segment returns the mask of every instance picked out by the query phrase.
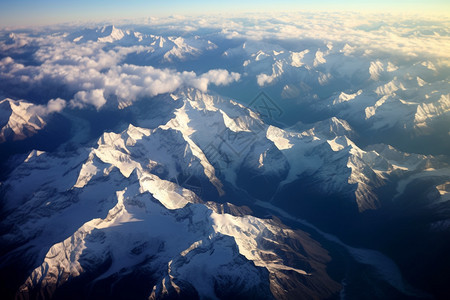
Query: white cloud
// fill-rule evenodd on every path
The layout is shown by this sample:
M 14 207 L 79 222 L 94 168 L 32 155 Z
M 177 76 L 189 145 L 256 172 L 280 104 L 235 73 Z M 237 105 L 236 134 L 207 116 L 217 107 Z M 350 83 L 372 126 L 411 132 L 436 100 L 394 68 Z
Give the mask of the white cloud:
M 267 84 L 270 84 L 274 79 L 274 77 L 263 73 L 258 75 L 257 76 L 257 81 L 258 85 L 262 87 L 263 86 Z
M 109 99 L 117 100 L 119 106 L 131 103 L 143 97 L 151 97 L 159 94 L 171 92 L 183 87 L 194 87 L 206 92 L 210 84 L 221 85 L 227 85 L 240 79 L 240 74 L 219 69 L 215 69 L 199 75 L 192 71 L 177 71 L 173 69 L 161 69 L 150 66 L 140 66 L 121 63 L 127 54 L 143 52 L 151 55 L 153 48 L 140 45 L 125 47 L 121 46 L 108 50 L 103 49 L 104 44 L 93 42 L 78 44 L 66 41 L 62 35 L 60 38 L 51 37 L 52 43 L 41 41 L 41 47 L 35 54 L 35 58 L 43 64 L 38 66 L 17 64 L 10 56 L 0 60 L 0 75 L 4 78 L 8 78 L 15 83 L 21 82 L 29 87 L 50 84 L 67 88 L 74 96 L 70 102 L 71 106 L 80 108 L 91 105 L 98 109 L 104 106 Z
M 30 107 L 30 110 L 34 113 L 42 117 L 44 117 L 50 114 L 55 113 L 61 112 L 66 106 L 66 104 L 67 104 L 65 100 L 60 98 L 56 98 L 58 99 L 50 99 L 46 105 L 34 105 Z
M 5 52 L 11 50 L 16 50 L 16 51 L 25 46 L 29 43 L 29 39 L 27 35 L 25 34 L 19 34 L 9 33 L 7 37 L 0 42 L 0 51 Z
M 6 57 L 1 60 L 0 61 L 0 66 L 3 67 L 14 63 L 14 60 L 10 57 Z
M 95 90 L 85 91 L 81 91 L 77 93 L 74 97 L 74 99 L 70 102 L 73 107 L 82 107 L 86 104 L 89 104 L 94 106 L 98 109 L 99 109 L 106 103 L 106 99 L 104 98 L 103 91 L 102 89 L 93 89 Z
M 330 78 L 330 68 L 332 74 L 351 78 L 356 74 L 369 74 L 370 62 L 382 61 L 386 70 L 390 70 L 386 57 L 399 57 L 392 62 L 401 70 L 401 64 L 410 59 L 411 64 L 425 61 L 438 70 L 450 61 L 450 51 L 446 37 L 448 21 L 407 16 L 392 17 L 368 15 L 320 13 L 304 13 L 265 14 L 237 17 L 204 16 L 200 18 L 153 18 L 146 21 L 156 33 L 163 34 L 167 41 L 175 38 L 163 33 L 185 32 L 186 37 L 176 50 L 193 50 L 208 44 L 206 40 L 187 32 L 208 28 L 208 35 L 215 43 L 221 39 L 245 39 L 247 48 L 238 47 L 241 52 L 235 51 L 236 56 L 225 56 L 219 59 L 239 59 L 253 54 L 260 49 L 270 59 L 280 59 L 272 51 L 301 54 L 290 60 L 279 72 L 263 62 L 245 67 L 245 71 L 256 77 L 258 85 L 263 86 L 273 83 L 285 68 L 289 76 L 306 68 L 317 69 L 316 80 L 325 85 Z M 21 83 L 24 88 L 36 89 L 49 83 L 57 88 L 66 89 L 66 94 L 57 96 L 69 99 L 72 107 L 84 107 L 91 104 L 99 110 L 110 100 L 113 104 L 130 103 L 139 99 L 173 91 L 185 87 L 195 87 L 205 92 L 210 85 L 227 85 L 240 80 L 241 74 L 214 67 L 202 74 L 190 67 L 192 71 L 168 68 L 157 68 L 158 64 L 152 63 L 153 66 L 136 66 L 126 59 L 130 53 L 139 53 L 145 58 L 163 54 L 157 43 L 153 45 L 146 40 L 120 43 L 105 44 L 91 41 L 76 43 L 67 40 L 67 34 L 53 34 L 31 35 L 22 33 L 11 37 L 7 48 L 5 40 L 0 41 L 0 48 L 7 49 L 9 55 L 21 47 L 32 45 L 38 48 L 32 58 L 41 65 L 31 64 L 8 57 L 0 59 L 0 90 L 9 88 L 10 83 Z M 372 79 L 378 79 L 383 74 L 371 66 Z M 173 62 L 167 61 L 165 66 L 180 67 Z M 252 45 L 263 47 L 253 52 Z M 231 49 L 223 49 L 227 53 L 234 54 Z M 333 47 L 324 48 L 332 42 Z M 198 64 L 206 63 L 199 59 Z M 250 62 L 252 57 L 245 57 Z M 258 43 L 254 40 L 265 40 Z
M 11 73 L 17 72 L 24 68 L 24 65 L 15 62 L 13 58 L 9 57 L 6 57 L 0 60 L 0 74 L 4 75 L 8 77 L 14 77 L 9 75 L 11 75 Z
M 76 94 L 71 101 L 72 107 L 84 107 L 88 104 L 92 105 L 99 109 L 104 106 L 109 98 L 117 98 L 120 107 L 124 104 L 128 104 L 144 97 L 152 97 L 161 94 L 172 92 L 179 88 L 186 87 L 193 87 L 203 91 L 207 91 L 209 84 L 222 85 L 227 85 L 240 79 L 240 74 L 236 73 L 230 73 L 225 70 L 212 70 L 204 74 L 199 76 L 194 72 L 180 72 L 170 69 L 158 69 L 151 66 L 138 66 L 126 64 L 121 66 L 113 66 L 108 72 L 104 73 L 93 72 L 90 74 L 78 74 L 81 76 L 65 76 L 65 81 L 69 78 L 75 86 L 83 87 L 84 89 Z
M 170 69 L 158 69 L 151 66 L 138 66 L 126 64 L 121 66 L 116 66 L 110 69 L 104 76 L 104 93 L 106 97 L 115 95 L 120 102 L 132 102 L 143 97 L 152 97 L 160 94 L 172 92 L 179 88 L 186 87 L 194 87 L 203 91 L 207 91 L 209 84 L 222 85 L 226 85 L 238 80 L 241 76 L 236 73 L 230 73 L 225 70 L 212 70 L 204 74 L 199 76 L 194 72 L 180 72 Z M 85 103 L 91 103 L 91 101 L 84 101 L 82 97 L 81 99 L 74 99 L 74 103 L 80 102 Z M 107 102 L 96 102 L 95 106 L 99 108 Z
M 419 57 L 431 59 L 439 59 L 443 63 L 450 66 L 450 46 L 448 42 L 448 36 L 449 20 L 436 16 L 404 14 L 380 14 L 345 12 L 301 12 L 296 11 L 287 13 L 265 13 L 249 15 L 234 14 L 230 16 L 223 17 L 215 15 L 204 16 L 200 18 L 185 18 L 181 19 L 167 18 L 153 18 L 150 23 L 153 27 L 184 31 L 184 28 L 212 28 L 216 29 L 217 33 L 228 39 L 243 39 L 256 40 L 269 39 L 302 41 L 303 40 L 318 40 L 336 43 L 348 43 L 343 52 L 347 55 L 357 54 L 355 52 L 378 54 L 404 55 L 410 58 Z
M 231 72 L 231 73 L 226 70 L 220 69 L 214 69 L 216 70 L 211 70 L 206 73 L 202 75 L 202 78 L 206 78 L 210 82 L 216 85 L 227 85 L 240 79 L 240 75 L 239 73 Z
M 66 101 L 62 99 L 58 98 L 56 99 L 50 100 L 47 105 L 47 109 L 49 113 L 58 112 L 62 111 L 65 107 L 66 105 Z

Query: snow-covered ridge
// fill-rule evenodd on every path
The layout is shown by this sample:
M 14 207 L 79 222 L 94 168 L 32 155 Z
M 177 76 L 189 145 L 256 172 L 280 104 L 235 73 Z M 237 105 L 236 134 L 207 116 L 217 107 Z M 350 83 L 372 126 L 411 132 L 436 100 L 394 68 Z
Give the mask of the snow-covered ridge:
M 20 290 L 18 295 L 24 295 L 37 289 L 51 295 L 56 288 L 75 278 L 95 269 L 109 259 L 120 256 L 121 260 L 113 260 L 108 269 L 97 280 L 111 276 L 124 269 L 134 268 L 146 256 L 152 255 L 153 259 L 144 267 L 155 274 L 156 283 L 152 289 L 152 297 L 159 298 L 168 294 L 187 292 L 186 288 L 193 287 L 200 297 L 218 298 L 217 293 L 239 288 L 244 292 L 251 293 L 256 287 L 263 288 L 267 292 L 271 289 L 290 289 L 283 281 L 283 273 L 287 270 L 296 272 L 303 276 L 313 276 L 309 281 L 320 285 L 331 284 L 327 290 L 337 289 L 338 285 L 330 280 L 320 265 L 316 263 L 314 268 L 308 263 L 310 250 L 317 259 L 327 259 L 326 253 L 320 249 L 318 244 L 306 236 L 288 229 L 275 221 L 258 219 L 250 216 L 236 216 L 218 212 L 202 204 L 186 204 L 174 210 L 168 210 L 148 193 L 142 193 L 138 185 L 132 184 L 125 189 L 116 193 L 117 202 L 104 219 L 94 219 L 84 224 L 72 236 L 50 248 L 41 266 L 35 269 Z M 298 242 L 309 250 L 307 252 L 283 248 L 282 244 Z M 204 276 L 201 281 L 189 275 L 194 271 L 202 268 Z M 297 264 L 283 258 L 288 251 L 297 257 Z M 213 288 L 210 280 L 222 286 L 222 291 Z M 297 283 L 307 292 L 310 287 L 306 284 Z M 237 280 L 246 284 L 236 286 L 232 283 Z M 279 280 L 268 280 L 269 273 Z M 309 274 L 314 270 L 315 274 Z
M 158 175 L 170 178 L 175 170 L 173 163 L 190 166 L 197 176 L 206 176 L 205 170 L 195 168 L 197 158 L 179 131 L 169 128 L 145 129 L 131 126 L 121 134 L 106 133 L 99 139 L 97 147 L 74 157 L 55 156 L 35 151 L 25 160 L 31 173 L 20 176 L 24 180 L 36 178 L 36 173 L 45 170 L 48 175 L 55 165 L 68 167 L 59 168 L 64 175 L 56 175 L 44 183 L 28 187 L 27 194 L 32 196 L 6 220 L 13 221 L 37 208 L 42 215 L 37 219 L 23 219 L 17 224 L 22 230 L 23 238 L 42 239 L 37 233 L 70 217 L 73 224 L 78 224 L 87 216 L 72 214 L 87 204 L 92 210 L 89 215 L 104 211 L 113 203 L 106 217 L 94 217 L 81 225 L 70 237 L 53 245 L 43 259 L 42 265 L 34 270 L 19 291 L 18 296 L 41 291 L 50 297 L 58 287 L 111 261 L 108 268 L 95 280 L 100 280 L 116 274 L 121 270 L 135 268 L 144 257 L 153 256 L 152 260 L 140 267 L 154 274 L 156 282 L 152 289 L 151 297 L 158 298 L 175 293 L 196 292 L 201 297 L 220 297 L 220 293 L 235 291 L 252 294 L 261 289 L 266 293 L 275 290 L 282 294 L 300 288 L 302 293 L 314 295 L 318 292 L 327 295 L 338 289 L 339 285 L 331 280 L 326 273 L 323 263 L 329 259 L 326 253 L 318 244 L 302 233 L 292 231 L 276 221 L 260 219 L 240 213 L 233 215 L 229 213 L 240 210 L 228 204 L 229 209 L 224 210 L 216 205 L 202 203 L 195 193 L 173 182 L 162 179 Z M 203 270 L 206 280 L 222 287 L 219 291 L 189 275 L 199 268 Z M 295 272 L 301 276 L 312 277 L 305 282 L 285 279 L 284 272 Z M 61 236 L 70 229 L 65 225 L 60 227 Z M 233 285 L 235 281 L 248 283 L 244 285 Z M 223 116 L 223 111 L 215 110 L 218 115 Z M 313 286 L 323 286 L 319 291 Z M 12 187 L 13 181 L 6 184 Z M 183 157 L 174 158 L 178 154 Z M 45 164 L 53 159 L 53 163 Z M 287 259 L 293 255 L 295 259 Z
M 395 160 L 389 159 L 390 153 L 396 150 L 388 146 L 369 151 L 361 149 L 350 139 L 357 135 L 347 122 L 334 118 L 314 124 L 310 127 L 299 125 L 287 130 L 265 125 L 255 113 L 239 104 L 219 97 L 206 94 L 194 89 L 187 89 L 171 96 L 176 101 L 181 101 L 182 105 L 174 111 L 174 117 L 165 124 L 153 129 L 142 128 L 131 125 L 122 134 L 106 133 L 99 139 L 97 147 L 90 150 L 89 158 L 82 167 L 74 184 L 74 188 L 84 188 L 93 177 L 110 172 L 103 164 L 109 164 L 118 169 L 123 176 L 128 177 L 135 171 L 153 174 L 162 173 L 166 180 L 176 183 L 180 174 L 202 178 L 211 184 L 219 195 L 223 195 L 225 182 L 237 186 L 237 175 L 243 168 L 264 176 L 276 176 L 280 188 L 304 176 L 311 176 L 322 182 L 321 190 L 327 193 L 348 193 L 353 194 L 360 210 L 375 209 L 380 205 L 374 190 L 393 176 L 404 176 L 410 172 L 416 172 L 434 158 L 417 155 L 399 154 Z M 396 160 L 414 156 L 415 163 L 406 165 Z M 152 153 L 151 157 L 147 158 L 145 153 Z M 330 171 L 336 175 L 330 177 Z
M 47 125 L 46 120 L 47 116 L 52 113 L 57 112 L 63 109 L 65 105 L 65 101 L 61 99 L 52 100 L 51 99 L 47 105 L 37 105 L 21 100 L 14 100 L 7 98 L 0 101 L 0 143 L 10 140 L 11 141 L 22 140 L 35 134 L 40 130 L 41 130 Z
M 322 192 L 331 194 L 342 193 L 348 195 L 360 211 L 381 207 L 376 189 L 394 177 L 408 177 L 438 165 L 432 157 L 403 153 L 387 145 L 378 145 L 365 149 L 359 148 L 350 138 L 355 132 L 347 122 L 334 117 L 308 126 L 303 124 L 285 129 L 266 125 L 253 111 L 235 102 L 194 89 L 185 89 L 171 95 L 170 99 L 179 103 L 173 112 L 173 118 L 153 129 L 130 125 L 121 133 L 105 132 L 94 147 L 68 154 L 33 151 L 2 186 L 9 214 L 4 224 L 15 224 L 14 230 L 3 238 L 7 241 L 47 246 L 48 252 L 39 254 L 41 249 L 31 245 L 28 252 L 38 257 L 37 265 L 19 290 L 18 295 L 41 293 L 51 296 L 58 287 L 71 284 L 74 278 L 84 278 L 99 271 L 93 284 L 114 276 L 124 277 L 136 270 L 151 277 L 148 297 L 158 299 L 167 296 L 196 294 L 202 297 L 219 298 L 227 291 L 240 291 L 245 295 L 260 295 L 260 291 L 286 296 L 299 289 L 304 297 L 313 295 L 328 296 L 339 290 L 339 285 L 328 277 L 325 266 L 330 257 L 317 243 L 301 231 L 293 231 L 278 221 L 253 217 L 250 211 L 229 204 L 205 203 L 205 199 L 220 199 L 227 187 L 243 188 L 236 175 L 245 169 L 261 176 L 269 176 L 278 186 L 278 190 L 300 178 L 310 178 L 321 185 Z M 202 194 L 182 178 L 192 178 L 201 183 Z M 203 271 L 202 281 L 189 275 L 199 270 Z M 438 192 L 444 193 L 447 187 L 438 185 Z M 242 148 L 242 142 L 250 139 L 251 143 Z
M 152 130 L 143 129 L 130 126 L 127 131 L 119 135 L 112 133 L 105 133 L 92 153 L 104 163 L 112 163 L 127 177 L 136 169 L 152 172 L 157 169 L 163 170 L 169 180 L 175 181 L 179 172 L 205 178 L 214 186 L 219 195 L 223 195 L 223 180 L 237 187 L 236 174 L 244 167 L 265 176 L 282 176 L 277 179 L 280 188 L 304 176 L 311 176 L 322 183 L 321 190 L 326 193 L 343 193 L 352 195 L 360 211 L 379 208 L 380 204 L 375 190 L 392 178 L 421 170 L 434 159 L 430 157 L 402 153 L 387 145 L 377 146 L 376 150 L 362 150 L 350 139 L 357 135 L 347 122 L 334 118 L 313 124 L 309 129 L 299 126 L 286 130 L 263 124 L 259 117 L 250 110 L 236 103 L 192 89 L 188 89 L 172 97 L 177 101 L 182 101 L 183 105 L 174 112 L 175 117 L 160 127 Z M 140 157 L 146 152 L 153 153 L 151 161 L 142 161 Z M 80 178 L 85 178 L 89 175 L 80 173 Z M 177 165 L 173 161 L 173 157 L 177 157 Z M 168 158 L 162 151 L 170 153 Z M 86 173 L 90 174 L 90 168 L 86 168 Z M 403 163 L 406 158 L 411 162 Z M 159 145 L 157 150 L 153 145 Z
M 450 94 L 445 94 L 447 95 L 442 95 L 440 99 L 436 102 L 432 103 L 424 103 L 417 106 L 417 110 L 414 116 L 414 121 L 417 127 L 426 127 L 428 122 L 433 119 L 437 117 L 444 116 L 450 117 Z
M 302 103 L 309 100 L 313 113 L 324 111 L 351 122 L 357 122 L 364 128 L 376 130 L 392 128 L 415 134 L 424 134 L 424 128 L 432 128 L 435 119 L 448 111 L 439 99 L 447 97 L 448 81 L 443 74 L 438 76 L 438 71 L 432 61 L 420 61 L 407 65 L 388 59 L 374 59 L 357 57 L 356 53 L 349 53 L 344 49 L 350 45 L 334 44 L 321 47 L 313 46 L 301 51 L 287 50 L 277 44 L 273 45 L 258 41 L 246 41 L 242 46 L 226 50 L 223 55 L 232 58 L 239 57 L 243 62 L 243 68 L 249 77 L 254 77 L 253 81 L 261 87 L 270 87 L 276 97 L 292 100 L 282 103 L 290 109 L 291 102 Z M 324 88 L 328 91 L 319 93 Z
M 165 36 L 150 34 L 146 34 L 132 30 L 123 30 L 118 28 L 113 25 L 109 25 L 96 28 L 87 28 L 80 31 L 69 34 L 67 38 L 69 41 L 77 43 L 85 43 L 91 41 L 108 44 L 117 45 L 120 47 L 136 47 L 141 46 L 144 54 L 149 54 L 143 59 L 147 59 L 151 56 L 158 57 L 164 62 L 172 62 L 175 60 L 181 61 L 198 56 L 204 52 L 216 49 L 217 45 L 208 40 L 204 40 L 198 36 L 189 37 Z M 138 50 L 138 53 L 143 52 Z
M 85 29 L 79 32 L 72 33 L 68 37 L 68 39 L 75 42 L 98 41 L 104 43 L 112 43 L 121 40 L 126 37 L 131 37 L 133 35 L 128 31 L 123 31 L 117 28 L 113 24 L 108 26 L 103 26 L 98 28 L 90 29 Z M 138 38 L 138 36 L 134 35 L 134 37 Z
M 331 14 L 290 13 L 247 17 L 146 18 L 141 25 L 128 23 L 90 28 L 57 27 L 0 33 L 0 95 L 20 100 L 14 113 L 10 101 L 4 101 L 5 112 L 0 112 L 0 132 L 9 141 L 37 134 L 26 141 L 0 144 L 2 164 L 0 190 L 2 217 L 0 224 L 0 280 L 15 291 L 23 283 L 17 297 L 34 298 L 50 296 L 56 290 L 55 298 L 96 298 L 109 295 L 126 298 L 277 298 L 310 299 L 337 297 L 338 285 L 326 276 L 329 249 L 334 267 L 344 261 L 350 272 L 342 282 L 341 298 L 351 297 L 351 289 L 377 295 L 393 288 L 406 295 L 401 276 L 376 256 L 371 258 L 344 246 L 358 263 L 371 265 L 363 278 L 353 273 L 363 269 L 338 254 L 341 244 L 322 240 L 318 230 L 294 221 L 303 218 L 347 241 L 359 239 L 381 249 L 399 249 L 390 255 L 417 285 L 445 292 L 445 268 L 449 263 L 443 245 L 450 228 L 448 209 L 450 173 L 448 164 L 449 80 L 448 21 L 400 16 L 394 18 L 347 13 Z M 261 89 L 282 112 L 274 121 L 245 107 L 245 102 L 261 111 L 253 96 Z M 61 116 L 49 116 L 64 108 L 65 100 L 52 100 L 46 105 L 24 104 L 27 100 L 43 101 L 56 97 L 67 97 L 70 108 Z M 292 230 L 269 216 L 271 212 L 312 235 Z M 305 121 L 287 129 L 274 124 L 292 123 Z M 237 100 L 224 99 L 213 92 L 231 95 Z M 377 284 L 383 276 L 392 287 Z M 438 247 L 422 252 L 430 241 Z M 281 209 L 288 211 L 295 219 L 286 218 Z M 316 237 L 325 242 L 322 247 L 312 240 Z M 237 207 L 226 202 L 256 208 Z M 421 256 L 419 265 L 413 258 Z
M 32 108 L 35 105 L 22 101 L 16 101 L 9 99 L 0 100 L 0 117 L 2 125 L 0 136 L 0 142 L 4 142 L 8 139 L 13 140 L 21 140 L 33 135 L 38 131 L 42 129 L 46 124 L 44 120 L 34 112 Z

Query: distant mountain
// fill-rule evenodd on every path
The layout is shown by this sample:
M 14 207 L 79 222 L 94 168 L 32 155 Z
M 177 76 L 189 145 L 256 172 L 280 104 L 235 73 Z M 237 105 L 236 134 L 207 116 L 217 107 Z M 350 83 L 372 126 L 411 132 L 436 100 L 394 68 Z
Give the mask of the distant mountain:
M 148 59 L 151 53 L 152 59 L 157 58 L 161 61 L 168 62 L 175 60 L 183 61 L 189 58 L 196 57 L 206 51 L 212 50 L 218 47 L 209 40 L 205 40 L 197 36 L 187 38 L 168 36 L 161 36 L 150 34 L 144 34 L 136 31 L 128 30 L 122 30 L 112 25 L 95 28 L 87 28 L 77 32 L 69 34 L 67 38 L 70 42 L 81 43 L 91 41 L 123 46 L 135 46 L 139 45 L 145 47 L 138 51 L 141 55 L 140 59 Z
M 320 47 L 316 46 L 300 51 L 294 51 L 279 45 L 256 41 L 247 41 L 239 47 L 229 49 L 223 53 L 226 57 L 243 60 L 242 68 L 251 75 L 259 86 L 272 90 L 275 94 L 279 93 L 285 106 L 289 109 L 296 110 L 295 104 L 310 103 L 311 110 L 316 114 L 331 114 L 358 126 L 358 130 L 365 129 L 376 131 L 394 129 L 412 135 L 421 135 L 440 132 L 441 123 L 450 121 L 449 95 L 446 91 L 448 83 L 439 76 L 435 66 L 429 61 L 399 67 L 388 60 L 368 61 L 347 52 L 346 46 L 329 44 Z
M 137 35 L 133 35 L 129 32 L 125 32 L 117 28 L 113 25 L 108 25 L 110 26 L 105 26 L 97 28 L 91 29 L 85 29 L 77 32 L 71 33 L 68 37 L 68 39 L 74 42 L 81 42 L 94 41 L 108 43 L 112 43 L 121 40 L 125 38 L 136 38 L 137 41 L 138 39 Z

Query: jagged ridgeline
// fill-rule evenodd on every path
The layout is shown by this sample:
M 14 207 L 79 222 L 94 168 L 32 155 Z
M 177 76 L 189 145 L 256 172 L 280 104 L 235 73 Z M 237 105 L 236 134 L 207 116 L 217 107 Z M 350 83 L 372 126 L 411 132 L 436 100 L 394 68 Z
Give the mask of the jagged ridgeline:
M 308 34 L 298 40 L 277 36 L 272 19 L 257 24 L 235 19 L 228 30 L 211 26 L 196 30 L 186 24 L 152 26 L 107 26 L 46 32 L 0 33 L 0 246 L 0 298 L 15 299 L 339 299 L 447 299 L 450 262 L 449 223 L 450 160 L 448 68 L 444 58 L 421 53 L 435 49 L 417 47 L 417 55 L 401 54 L 395 45 L 389 55 L 372 45 L 358 46 L 356 40 L 340 41 L 328 36 L 313 41 Z M 270 23 L 269 37 L 256 36 L 266 22 Z M 418 39 L 439 39 L 438 35 L 421 37 L 421 31 L 414 31 Z M 364 27 L 351 27 L 362 36 L 368 35 Z M 381 39 L 385 34 L 373 29 L 371 34 Z M 250 38 L 241 29 L 253 27 Z

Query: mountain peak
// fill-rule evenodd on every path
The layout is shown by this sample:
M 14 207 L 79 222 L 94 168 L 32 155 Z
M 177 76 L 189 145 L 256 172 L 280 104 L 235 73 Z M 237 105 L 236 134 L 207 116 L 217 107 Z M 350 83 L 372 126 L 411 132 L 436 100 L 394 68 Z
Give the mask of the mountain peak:
M 50 107 L 42 105 L 37 105 L 21 100 L 14 100 L 7 98 L 0 101 L 0 143 L 11 140 L 13 141 L 18 140 L 22 140 L 33 135 L 46 126 L 45 117 L 59 107 L 63 107 L 65 103 L 62 99 L 50 100 Z M 51 106 L 56 103 L 55 107 Z
M 116 31 L 116 27 L 113 25 L 106 25 L 101 27 L 100 32 L 108 34 L 111 34 L 115 29 Z
M 106 42 L 111 43 L 115 41 L 120 40 L 125 36 L 125 33 L 121 30 L 117 28 L 113 25 L 108 25 L 110 26 L 105 26 L 101 28 L 100 33 L 104 34 L 103 35 L 103 36 L 98 38 L 99 43 L 100 42 Z

